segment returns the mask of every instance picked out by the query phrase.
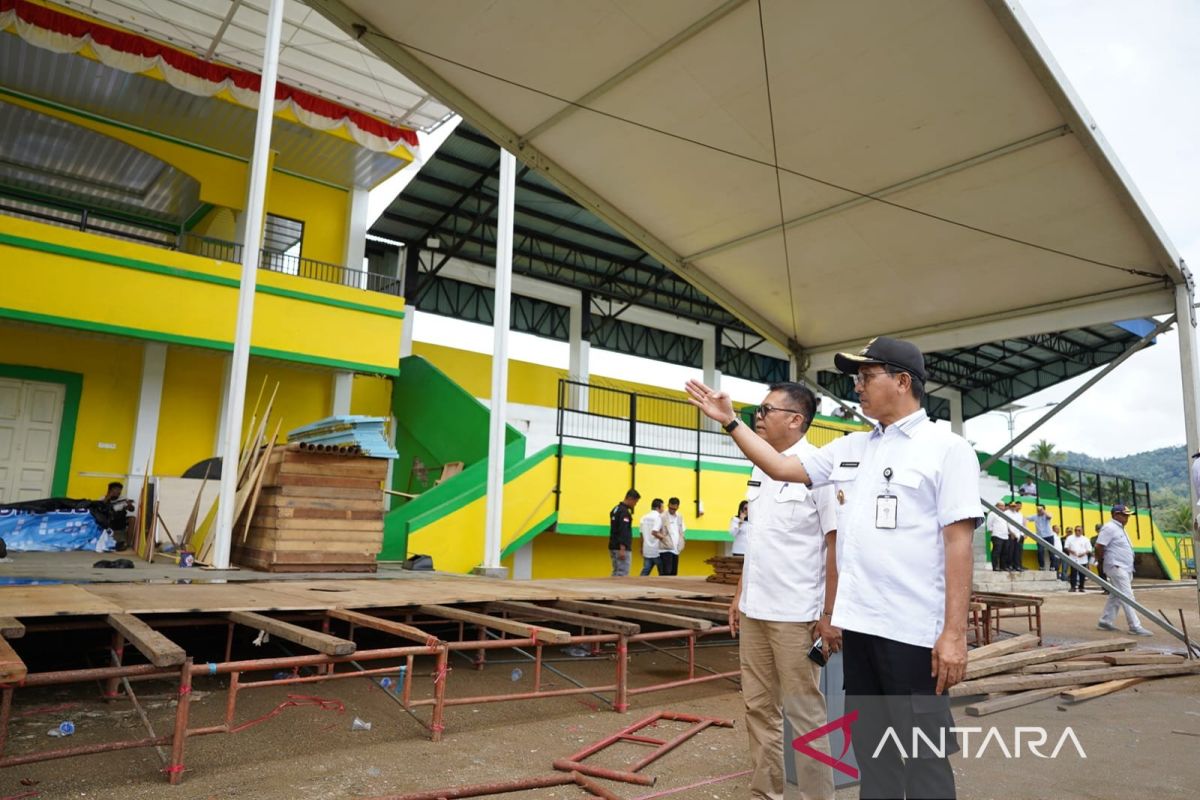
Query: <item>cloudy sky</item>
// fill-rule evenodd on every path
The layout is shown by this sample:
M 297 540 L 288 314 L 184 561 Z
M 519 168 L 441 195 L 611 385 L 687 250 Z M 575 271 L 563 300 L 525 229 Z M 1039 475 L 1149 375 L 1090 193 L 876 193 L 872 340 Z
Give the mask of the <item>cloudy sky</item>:
M 1103 133 L 1184 259 L 1200 272 L 1200 46 L 1200 0 L 1023 0 L 1023 5 Z M 1050 440 L 1060 449 L 1086 452 L 1096 456 L 1118 456 L 1184 442 L 1177 339 L 1172 331 L 1125 363 L 1033 436 Z M 413 321 L 415 339 L 491 352 L 489 328 L 418 313 Z M 677 388 L 695 371 L 592 350 L 591 369 L 594 374 L 623 377 L 655 375 L 661 385 Z M 566 367 L 567 346 L 515 333 L 511 347 L 511 357 Z M 993 450 L 1007 441 L 1008 420 L 1000 413 L 991 413 L 967 422 L 966 434 L 980 449 Z M 1021 401 L 1030 409 L 1063 399 L 1088 378 L 1087 374 Z M 725 387 L 739 400 L 758 401 L 763 388 L 748 382 L 727 380 Z M 1039 415 L 1031 410 L 1015 417 L 1018 432 L 1036 420 Z

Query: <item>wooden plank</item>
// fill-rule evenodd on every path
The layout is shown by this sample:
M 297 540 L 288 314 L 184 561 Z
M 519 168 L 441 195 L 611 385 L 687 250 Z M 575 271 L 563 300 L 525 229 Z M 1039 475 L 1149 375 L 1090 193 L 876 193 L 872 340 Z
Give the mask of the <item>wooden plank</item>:
M 671 597 L 669 602 L 673 605 L 695 608 L 701 608 L 720 611 L 724 613 L 728 612 L 730 605 L 730 599 L 726 599 L 724 602 L 718 601 L 701 600 L 679 597 Z
M 183 547 L 190 547 L 195 534 L 196 529 L 199 518 L 199 513 L 204 490 L 207 484 L 212 465 L 211 462 L 206 466 L 204 477 L 197 492 L 193 506 L 187 521 L 181 535 L 180 542 Z
M 1040 644 L 1040 638 L 1035 634 L 1029 633 L 978 647 L 968 652 L 968 663 L 972 663 L 1034 648 Z
M 104 614 L 120 612 L 122 608 L 80 586 L 65 584 L 47 585 L 13 585 L 0 588 L 0 616 L 30 619 L 47 616 Z M 102 584 L 89 584 L 89 590 Z
M 261 470 L 254 481 L 249 498 L 249 505 L 246 515 L 246 519 L 242 533 L 243 542 L 248 534 L 252 519 L 253 519 L 263 484 L 263 474 Z M 264 460 L 269 460 L 272 452 L 275 447 L 279 430 L 282 423 L 281 419 L 272 438 L 268 443 Z M 235 513 L 240 514 L 241 510 L 240 505 Z
M 337 519 L 317 520 L 311 519 L 277 518 L 266 515 L 261 515 L 253 520 L 253 526 L 259 528 L 289 530 L 287 529 L 316 529 L 326 531 L 375 531 L 382 533 L 384 527 L 382 519 L 371 520 Z
M 710 620 L 723 624 L 728 624 L 729 609 L 723 611 L 711 609 L 678 606 L 668 599 L 650 601 L 632 600 L 620 600 L 622 606 L 660 612 L 664 613 Z
M 299 506 L 267 507 L 265 503 L 260 503 L 258 517 L 263 518 L 298 520 L 336 520 L 381 521 L 385 515 L 381 503 L 375 503 L 374 507 L 358 508 L 347 507 L 341 504 L 360 501 L 339 501 L 324 508 Z
M 249 566 L 254 566 L 252 562 L 266 564 L 306 564 L 310 567 L 305 571 L 320 572 L 327 566 L 351 564 L 355 563 L 375 565 L 377 553 L 338 551 L 325 551 L 303 550 L 298 551 L 264 550 L 246 546 L 240 546 L 234 549 L 239 563 Z
M 238 624 L 264 631 L 280 638 L 328 655 L 339 656 L 353 654 L 356 649 L 355 643 L 351 641 L 251 612 L 233 611 L 228 613 L 229 619 Z
M 279 494 L 281 487 L 264 486 L 259 498 L 259 506 L 273 508 L 278 510 L 291 509 L 295 511 L 308 511 L 315 512 L 324 510 L 337 512 L 350 511 L 355 513 L 364 512 L 368 513 L 372 512 L 383 513 L 382 499 L 378 492 L 372 492 L 372 499 L 359 499 L 316 497 L 302 497 L 286 496 Z
M 1080 684 L 1084 685 L 1131 677 L 1157 677 L 1200 673 L 1200 662 L 1194 661 L 1175 665 L 1136 665 L 1087 670 L 1080 670 L 1044 675 L 1006 675 L 968 681 L 953 686 L 949 691 L 952 697 L 1015 691 Z
M 147 614 L 234 611 L 265 611 L 324 610 L 334 604 L 318 595 L 303 599 L 294 595 L 276 591 L 272 584 L 260 583 L 231 582 L 224 584 L 90 584 L 87 591 L 97 598 L 109 601 L 105 615 L 115 613 Z
M 286 482 L 279 480 L 281 476 L 302 475 L 326 475 L 343 477 L 382 480 L 386 478 L 387 460 L 361 457 L 351 458 L 324 457 L 315 454 L 306 458 L 297 458 L 289 451 L 283 451 L 287 453 L 287 459 L 272 458 L 267 469 L 268 480 L 273 483 Z
M 1082 702 L 1118 691 L 1146 681 L 1145 677 L 1135 677 L 1109 681 L 1086 687 L 1061 692 L 1061 698 L 1069 704 Z
M 0 637 L 0 683 L 21 682 L 27 675 L 28 671 L 25 664 L 15 651 L 7 639 Z
M 187 657 L 186 652 L 182 648 L 135 616 L 123 613 L 107 615 L 108 624 L 121 633 L 129 643 L 133 644 L 154 666 L 161 667 L 175 666 L 183 664 Z
M 490 629 L 503 631 L 542 642 L 557 644 L 569 642 L 572 635 L 568 632 L 529 624 L 442 605 L 422 605 L 419 609 L 421 613 L 483 626 Z
M 1024 667 L 1019 670 L 1021 674 L 1047 674 L 1077 670 L 1106 668 L 1112 665 L 1102 661 L 1066 661 L 1031 665 Z
M 377 503 L 382 503 L 382 493 L 380 487 L 372 486 L 368 488 L 348 487 L 322 484 L 302 485 L 289 484 L 270 487 L 264 486 L 264 492 L 270 490 L 279 496 L 301 498 L 324 499 L 350 499 L 371 500 Z
M 328 616 L 359 626 L 395 635 L 424 644 L 439 645 L 443 643 L 440 639 L 411 625 L 366 614 L 346 609 L 332 609 L 327 612 Z
M 593 615 L 600 615 L 612 618 L 632 619 L 666 626 L 675 629 L 708 630 L 713 627 L 711 621 L 660 612 L 628 607 L 620 605 L 608 605 L 584 601 L 566 600 L 557 600 L 554 606 L 570 611 Z
M 533 619 L 572 624 L 611 633 L 618 633 L 630 636 L 640 633 L 640 625 L 632 622 L 608 619 L 565 611 L 529 603 L 506 601 L 497 601 L 487 605 L 488 611 L 499 611 L 524 616 Z
M 1186 660 L 1183 656 L 1161 653 L 1125 653 L 1121 654 L 1107 655 L 1102 658 L 1106 663 L 1116 666 L 1122 666 L 1140 664 L 1174 664 L 1181 663 Z
M 1029 665 L 1061 660 L 1079 655 L 1101 653 L 1131 648 L 1137 644 L 1137 639 L 1125 638 L 1063 646 L 1045 647 L 1029 652 L 1020 652 L 988 659 L 977 663 L 968 663 L 964 679 L 969 680 L 1012 670 Z
M 984 716 L 1058 696 L 1063 691 L 1063 687 L 1051 687 L 1022 692 L 984 701 L 966 706 L 966 714 L 972 716 Z M 1074 689 L 1079 687 L 1068 687 Z
M 374 496 L 381 496 L 381 480 L 361 478 L 314 476 L 281 476 L 275 486 L 305 489 L 320 488 L 330 489 L 334 488 L 373 492 Z
M 13 617 L 2 617 L 0 620 L 0 637 L 7 639 L 15 639 L 24 637 L 26 631 L 25 626 L 20 620 Z

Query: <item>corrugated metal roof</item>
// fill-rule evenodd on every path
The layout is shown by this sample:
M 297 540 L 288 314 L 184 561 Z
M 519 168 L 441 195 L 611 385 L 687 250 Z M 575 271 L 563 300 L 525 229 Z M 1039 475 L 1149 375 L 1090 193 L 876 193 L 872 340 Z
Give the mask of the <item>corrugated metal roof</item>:
M 248 159 L 254 143 L 255 110 L 218 99 L 201 97 L 175 89 L 164 81 L 141 75 L 126 73 L 74 54 L 59 54 L 30 45 L 11 33 L 0 33 L 0 73 L 4 78 L 2 89 L 93 115 Z M 403 166 L 405 161 L 388 154 L 369 151 L 349 141 L 277 118 L 273 124 L 272 146 L 277 152 L 275 167 L 341 186 L 374 186 Z
M 200 184 L 196 179 L 153 156 L 118 140 L 47 115 L 6 103 L 0 103 L 0 186 L 67 201 L 75 201 L 92 208 L 113 210 L 179 226 L 199 205 Z

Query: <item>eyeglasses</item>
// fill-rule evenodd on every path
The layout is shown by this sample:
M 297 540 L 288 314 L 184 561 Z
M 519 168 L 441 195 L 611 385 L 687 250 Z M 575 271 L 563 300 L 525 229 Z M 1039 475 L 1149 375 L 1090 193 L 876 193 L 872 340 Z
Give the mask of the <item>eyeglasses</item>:
M 780 411 L 790 413 L 803 414 L 804 412 L 800 410 L 781 407 L 775 407 L 769 404 L 763 404 L 758 407 L 755 412 L 756 416 L 764 419 L 772 412 Z
M 854 376 L 853 383 L 856 388 L 863 388 L 874 378 L 883 375 L 891 374 L 884 370 L 871 372 L 859 373 Z

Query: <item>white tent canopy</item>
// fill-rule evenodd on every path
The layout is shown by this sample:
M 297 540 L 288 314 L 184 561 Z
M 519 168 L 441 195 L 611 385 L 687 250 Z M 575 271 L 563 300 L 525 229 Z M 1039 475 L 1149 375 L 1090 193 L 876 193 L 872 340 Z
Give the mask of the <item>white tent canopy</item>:
M 798 3 L 783 0 L 633 3 L 613 1 L 508 3 L 308 0 L 377 56 L 404 72 L 612 224 L 781 346 L 823 365 L 832 352 L 883 332 L 913 336 L 928 346 L 975 344 L 995 338 L 997 321 L 1016 320 L 1022 333 L 1061 330 L 1064 307 L 1081 323 L 1167 313 L 1174 307 L 1172 284 L 1182 281 L 1179 258 L 1017 5 L 991 1 Z

